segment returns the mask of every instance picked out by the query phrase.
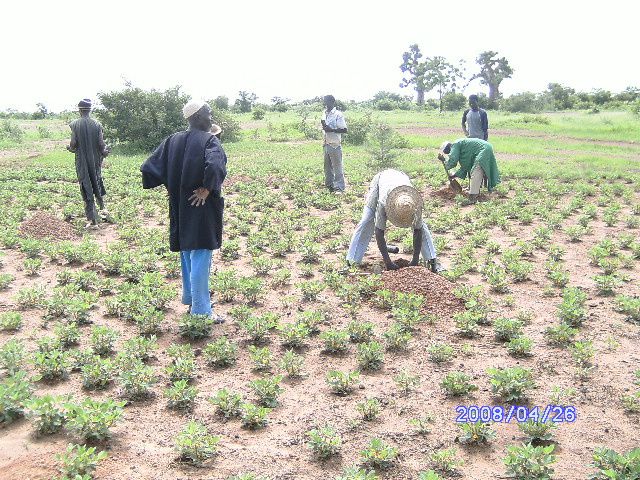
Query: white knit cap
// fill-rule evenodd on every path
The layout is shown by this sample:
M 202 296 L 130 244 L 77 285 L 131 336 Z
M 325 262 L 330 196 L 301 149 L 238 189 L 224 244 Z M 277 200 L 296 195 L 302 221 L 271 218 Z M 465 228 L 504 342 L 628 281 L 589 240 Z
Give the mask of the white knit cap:
M 205 101 L 197 100 L 192 100 L 184 106 L 182 110 L 183 112 L 183 116 L 186 120 L 201 109 L 206 103 Z

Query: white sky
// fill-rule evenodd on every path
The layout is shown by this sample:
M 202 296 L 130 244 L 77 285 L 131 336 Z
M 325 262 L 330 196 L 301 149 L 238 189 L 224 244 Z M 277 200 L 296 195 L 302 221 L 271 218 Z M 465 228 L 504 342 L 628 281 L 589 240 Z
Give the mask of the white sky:
M 413 90 L 399 88 L 401 55 L 413 43 L 418 43 L 425 56 L 442 55 L 451 60 L 466 59 L 468 72 L 475 69 L 474 58 L 483 50 L 494 50 L 507 57 L 516 73 L 502 84 L 503 93 L 544 90 L 549 82 L 557 82 L 585 91 L 600 87 L 618 92 L 628 86 L 640 86 L 638 19 L 640 15 L 640 2 L 632 0 L 585 1 L 543 0 L 524 2 L 513 0 L 447 0 L 361 1 L 255 0 L 165 2 L 141 0 L 81 1 L 3 1 L 0 18 L 0 66 L 0 109 L 35 110 L 35 102 L 42 102 L 54 111 L 75 107 L 79 99 L 122 87 L 124 78 L 141 87 L 163 89 L 180 84 L 188 95 L 209 98 L 225 94 L 233 101 L 239 90 L 253 91 L 266 104 L 275 95 L 297 100 L 330 93 L 341 99 L 367 99 L 380 89 L 413 95 Z M 475 81 L 465 93 L 487 90 Z

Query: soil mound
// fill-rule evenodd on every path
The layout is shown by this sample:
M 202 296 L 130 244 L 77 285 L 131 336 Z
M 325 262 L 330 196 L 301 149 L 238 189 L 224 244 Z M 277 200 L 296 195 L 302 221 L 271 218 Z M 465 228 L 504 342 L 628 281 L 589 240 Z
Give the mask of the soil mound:
M 440 198 L 448 200 L 452 200 L 458 195 L 462 195 L 466 197 L 468 196 L 468 193 L 464 191 L 460 193 L 456 192 L 448 186 L 446 186 L 432 192 L 431 195 Z
M 443 277 L 430 271 L 427 267 L 417 266 L 402 268 L 398 270 L 386 271 L 382 273 L 382 282 L 385 290 L 407 293 L 412 293 L 420 295 L 425 298 L 425 310 L 429 313 L 447 317 L 457 312 L 464 310 L 464 303 L 453 295 L 454 285 Z
M 62 240 L 73 240 L 79 238 L 70 224 L 50 214 L 43 212 L 36 212 L 22 223 L 19 229 L 20 235 L 39 239 Z

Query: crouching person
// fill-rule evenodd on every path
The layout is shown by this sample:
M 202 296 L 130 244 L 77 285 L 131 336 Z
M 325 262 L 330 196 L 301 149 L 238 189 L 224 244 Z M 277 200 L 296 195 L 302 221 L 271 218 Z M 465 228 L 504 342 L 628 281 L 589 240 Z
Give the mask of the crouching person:
M 203 102 L 189 102 L 183 109 L 183 115 L 189 124 L 188 130 L 175 133 L 164 140 L 141 167 L 144 188 L 152 188 L 162 185 L 166 187 L 169 199 L 170 231 L 170 250 L 180 252 L 181 258 L 183 290 L 182 303 L 189 306 L 189 312 L 194 315 L 212 315 L 209 281 L 212 251 L 221 247 L 222 238 L 222 220 L 224 201 L 221 195 L 221 187 L 226 175 L 226 155 L 217 137 L 210 131 L 213 125 L 210 106 Z M 216 324 L 224 321 L 220 316 L 214 315 Z
M 432 271 L 437 272 L 443 270 L 436 258 L 436 252 L 432 237 L 427 225 L 422 218 L 422 209 L 423 203 L 421 195 L 412 185 L 409 177 L 403 172 L 392 169 L 387 169 L 375 175 L 368 190 L 362 217 L 354 232 L 346 259 L 350 263 L 361 264 L 372 237 L 375 234 L 377 244 L 387 269 L 394 270 L 400 268 L 390 259 L 385 238 L 386 223 L 387 219 L 394 225 L 401 228 L 413 228 L 413 258 L 410 265 L 414 266 L 418 265 L 420 254 Z

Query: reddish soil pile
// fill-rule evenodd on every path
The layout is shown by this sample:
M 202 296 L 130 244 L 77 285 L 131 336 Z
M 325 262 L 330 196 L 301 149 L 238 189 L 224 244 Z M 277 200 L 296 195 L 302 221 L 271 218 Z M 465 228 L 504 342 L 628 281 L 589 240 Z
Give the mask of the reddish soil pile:
M 22 223 L 19 230 L 20 235 L 40 239 L 65 240 L 75 240 L 78 236 L 70 224 L 47 213 L 43 212 L 36 212 L 29 218 Z
M 456 312 L 464 310 L 464 303 L 453 295 L 454 285 L 443 277 L 432 272 L 425 267 L 416 266 L 414 267 L 408 267 L 393 271 L 385 271 L 382 275 L 382 281 L 385 289 L 392 291 L 417 294 L 425 297 L 425 309 L 428 313 L 432 313 L 441 316 L 448 316 Z
M 431 195 L 440 198 L 448 200 L 453 200 L 457 195 L 461 194 L 465 197 L 469 195 L 464 191 L 460 193 L 457 193 L 452 189 L 448 186 L 441 188 L 432 192 Z

